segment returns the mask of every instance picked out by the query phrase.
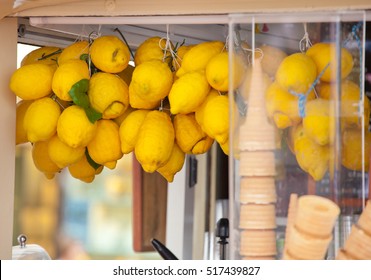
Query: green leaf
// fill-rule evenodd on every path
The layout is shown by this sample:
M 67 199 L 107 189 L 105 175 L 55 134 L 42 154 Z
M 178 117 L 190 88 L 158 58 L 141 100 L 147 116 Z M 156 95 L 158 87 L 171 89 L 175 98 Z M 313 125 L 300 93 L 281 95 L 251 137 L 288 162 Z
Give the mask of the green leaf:
M 86 149 L 85 152 L 86 157 L 89 164 L 96 170 L 101 166 L 101 165 L 97 163 L 91 158 L 89 154 L 88 149 Z
M 74 103 L 79 106 L 85 109 L 89 107 L 90 103 L 89 104 L 89 99 L 86 93 L 87 93 L 88 89 L 89 81 L 88 79 L 82 79 L 76 83 L 72 86 L 69 92 L 69 94 Z
M 94 109 L 91 107 L 86 107 L 88 108 L 84 108 L 86 114 L 88 118 L 91 123 L 95 123 L 98 120 L 102 118 L 102 114 L 98 112 Z
M 89 56 L 88 54 L 83 54 L 80 56 L 80 60 L 82 60 L 88 62 Z

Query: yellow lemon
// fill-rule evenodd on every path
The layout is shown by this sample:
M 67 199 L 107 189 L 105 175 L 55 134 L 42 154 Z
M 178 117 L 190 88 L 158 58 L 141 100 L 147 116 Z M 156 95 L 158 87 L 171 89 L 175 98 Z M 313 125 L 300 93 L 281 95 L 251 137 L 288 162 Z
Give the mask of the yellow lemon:
M 336 85 L 330 83 L 324 82 L 320 82 L 320 83 L 316 85 L 316 89 L 317 93 L 320 98 L 329 100 L 334 98 L 335 91 L 335 87 Z
M 142 99 L 149 102 L 157 102 L 163 99 L 168 95 L 170 90 L 173 83 L 173 75 L 170 69 L 166 63 L 159 60 L 149 60 L 151 61 L 146 61 L 135 67 L 129 89 L 130 95 L 136 95 Z
M 209 92 L 210 88 L 209 84 L 206 79 L 204 71 L 197 71 L 193 72 L 189 72 L 185 74 L 175 81 L 172 86 L 168 96 L 170 104 L 170 109 L 172 114 L 176 114 L 181 113 L 186 114 L 192 112 L 194 112 L 197 107 L 202 104 L 206 97 Z
M 55 134 L 49 141 L 48 149 L 48 153 L 50 158 L 59 168 L 63 168 L 71 164 L 76 162 L 81 159 L 85 152 L 85 147 L 73 148 L 69 146 L 60 140 L 58 136 Z
M 184 164 L 185 158 L 185 154 L 179 147 L 175 142 L 169 159 L 166 164 L 158 168 L 157 171 L 159 173 L 169 182 L 173 182 L 175 174 L 181 170 Z
M 349 126 L 361 126 L 361 110 L 359 109 L 361 102 L 361 95 L 360 97 L 361 91 L 359 87 L 356 83 L 349 80 L 344 80 L 341 85 L 341 119 L 344 125 Z M 365 126 L 368 127 L 368 122 L 370 114 L 370 102 L 366 95 L 363 97 L 364 101 L 363 106 L 364 104 L 363 112 L 365 119 Z
M 64 110 L 61 114 L 58 120 L 57 129 L 58 136 L 62 142 L 74 148 L 85 147 L 91 141 L 94 136 L 96 132 L 97 126 L 97 122 L 91 123 L 87 117 L 85 111 L 80 107 L 76 105 L 72 105 Z
M 277 70 L 283 59 L 287 57 L 286 53 L 280 49 L 269 45 L 263 45 L 258 48 L 262 51 L 262 59 L 261 63 L 263 71 L 270 77 L 275 77 Z
M 51 94 L 52 92 L 52 81 L 54 73 L 54 69 L 50 66 L 46 64 L 36 64 L 38 63 L 22 66 L 15 71 L 11 76 L 9 86 L 12 92 L 17 96 L 24 100 L 29 100 L 41 98 Z
M 45 141 L 39 141 L 33 144 L 32 149 L 32 158 L 35 166 L 39 171 L 43 172 L 48 179 L 50 179 L 54 178 L 55 174 L 61 170 L 50 158 L 48 152 L 48 147 L 49 141 L 47 140 Z
M 221 144 L 225 143 L 229 137 L 229 104 L 228 95 L 220 95 L 211 99 L 206 105 L 204 109 L 203 118 L 203 128 L 207 135 L 213 138 Z
M 293 91 L 297 93 L 306 93 L 311 86 L 314 82 L 317 76 L 317 68 L 315 63 L 312 58 L 302 53 L 295 53 L 290 55 L 283 59 L 277 70 L 276 75 L 276 80 L 280 86 L 284 89 L 288 91 Z
M 127 84 L 118 76 L 110 73 L 99 72 L 94 74 L 91 78 L 89 82 L 89 87 L 88 94 L 90 103 L 92 108 L 101 113 L 104 119 L 111 119 L 115 118 L 119 116 L 125 112 L 129 105 L 129 92 Z
M 173 68 L 176 72 L 180 67 L 182 62 L 183 56 L 184 58 L 185 53 L 195 46 L 196 45 L 182 45 L 176 49 L 176 55 L 172 62 Z
M 301 169 L 310 174 L 315 181 L 321 180 L 326 173 L 329 167 L 329 154 L 330 154 L 328 145 L 320 145 L 315 142 L 312 138 L 305 134 L 304 130 L 301 125 L 296 129 L 300 129 L 295 134 L 294 145 L 295 155 L 298 163 Z
M 225 155 L 229 156 L 229 149 L 230 151 L 229 144 L 229 138 L 227 141 L 221 144 L 219 142 L 219 145 L 221 149 Z
M 115 168 L 117 160 L 119 160 L 122 156 L 120 140 L 119 133 L 119 126 L 112 120 L 106 120 L 102 119 L 102 120 L 97 121 L 97 129 L 95 135 L 92 140 L 88 143 L 87 147 L 90 157 L 97 163 L 105 166 L 111 169 Z
M 212 88 L 211 89 L 205 99 L 195 110 L 195 118 L 198 123 L 201 127 L 203 130 L 203 122 L 204 110 L 206 106 L 207 103 L 213 98 L 220 95 L 218 91 Z
M 155 36 L 147 39 L 145 41 L 140 44 L 135 53 L 134 61 L 136 67 L 140 65 L 142 63 L 146 61 L 153 60 L 157 60 L 164 61 L 168 64 L 171 60 L 171 54 L 168 49 L 165 52 L 166 46 L 166 39 L 162 39 L 159 37 Z
M 60 116 L 61 112 L 59 105 L 52 99 L 48 97 L 45 97 L 40 99 L 36 100 L 30 105 L 25 114 L 24 119 L 23 125 L 25 130 L 27 134 L 27 138 L 30 142 L 34 143 L 34 142 L 47 140 L 55 134 L 57 127 L 57 123 Z
M 130 85 L 132 78 L 132 77 L 135 67 L 129 64 L 124 70 L 116 74 L 129 86 Z
M 122 71 L 127 67 L 130 60 L 130 52 L 128 46 L 116 36 L 108 35 L 106 36 L 102 36 L 94 40 L 90 47 L 90 51 L 91 59 L 94 65 L 99 69 L 105 72 L 112 73 L 118 73 Z
M 321 81 L 330 82 L 334 82 L 336 79 L 336 71 L 338 67 L 336 55 L 336 45 L 333 43 L 321 43 L 323 42 L 315 44 L 307 50 L 306 54 L 313 59 L 316 65 L 317 71 L 318 76 L 325 68 L 328 64 L 328 67 L 320 78 Z M 353 68 L 354 63 L 353 58 L 350 52 L 345 48 L 341 48 L 341 79 L 345 78 L 349 75 Z
M 57 61 L 59 56 L 62 51 L 62 49 L 58 47 L 50 46 L 45 46 L 34 50 L 28 53 L 22 60 L 20 64 L 22 66 L 30 64 L 39 63 L 44 64 L 53 65 L 57 66 Z
M 175 138 L 176 142 L 181 149 L 185 153 L 190 153 L 197 154 L 193 152 L 194 148 L 197 153 L 207 152 L 200 149 L 201 147 L 205 148 L 205 142 L 209 143 L 212 142 L 206 134 L 201 128 L 197 122 L 195 118 L 194 112 L 189 114 L 179 114 L 175 115 L 173 121 L 175 134 Z M 212 147 L 210 145 L 208 148 Z
M 121 144 L 121 149 L 124 154 L 128 154 L 134 150 L 135 145 L 140 128 L 145 118 L 149 111 L 149 110 L 140 109 L 138 110 L 132 111 L 123 121 L 120 126 L 119 131 L 120 140 Z
M 343 131 L 342 140 L 342 154 L 341 158 L 343 166 L 350 170 L 362 171 L 362 164 L 364 161 L 364 167 L 366 171 L 369 169 L 369 157 L 371 149 L 371 133 L 365 128 L 365 137 L 363 142 L 362 140 L 362 128 L 348 128 Z M 362 157 L 362 148 L 364 149 L 364 154 Z M 362 143 L 363 143 L 363 147 L 362 147 Z
M 154 109 L 159 107 L 161 102 L 162 101 L 154 101 L 150 102 L 143 99 L 135 92 L 129 90 L 129 102 L 131 107 L 137 109 Z
M 32 104 L 33 100 L 22 100 L 17 103 L 16 112 L 16 145 L 28 142 L 27 133 L 23 126 L 24 118 L 25 114 L 30 105 Z
M 313 139 L 317 144 L 322 145 L 326 145 L 334 142 L 335 121 L 332 106 L 334 106 L 331 101 L 319 98 L 312 100 L 308 101 L 305 108 L 305 116 L 303 119 L 303 127 L 305 132 L 307 136 Z
M 78 82 L 83 79 L 90 79 L 90 76 L 88 66 L 86 62 L 78 59 L 72 59 L 65 62 L 58 67 L 54 74 L 52 82 L 52 87 L 53 91 L 61 100 L 68 101 L 72 101 L 71 96 L 70 98 L 69 92 L 74 84 Z
M 90 164 L 85 154 L 80 160 L 68 166 L 69 174 L 70 172 L 71 176 L 82 181 L 87 183 L 91 183 L 95 178 L 95 175 L 99 174 L 102 170 L 104 166 L 101 165 L 96 169 Z
M 213 41 L 209 42 L 204 42 L 196 45 L 186 52 L 182 60 L 182 63 L 176 75 L 179 77 L 183 75 L 188 72 L 201 70 L 205 70 L 207 64 L 213 56 L 221 52 L 224 48 L 224 43 L 219 41 Z
M 221 52 L 212 57 L 207 64 L 205 72 L 206 73 L 206 77 L 210 85 L 217 90 L 224 92 L 228 91 L 229 87 L 229 56 L 228 52 Z M 231 61 L 233 71 L 232 72 L 233 82 L 232 86 L 234 90 L 240 85 L 243 79 L 245 72 L 245 68 L 242 59 L 235 54 L 232 54 L 232 63 Z
M 89 52 L 89 42 L 87 41 L 78 41 L 68 46 L 63 50 L 58 58 L 58 64 L 60 65 L 69 60 L 74 59 L 81 59 L 82 54 L 83 55 L 87 55 Z
M 267 89 L 265 99 L 266 97 L 266 107 L 267 113 L 269 118 L 273 120 L 276 125 L 279 129 L 284 129 L 293 125 L 300 123 L 302 118 L 301 119 L 299 108 L 299 97 L 291 93 L 279 86 L 278 82 L 273 82 Z M 307 102 L 315 97 L 314 92 L 311 92 L 307 98 Z M 305 107 L 305 104 L 301 105 Z
M 206 135 L 206 137 L 200 141 L 196 143 L 196 145 L 192 148 L 191 153 L 195 155 L 201 154 L 205 153 L 210 150 L 211 147 L 214 142 L 214 139 Z
M 169 115 L 165 112 L 153 110 L 148 113 L 145 118 L 138 133 L 137 140 L 134 151 L 137 159 L 145 171 L 151 173 L 157 170 L 161 166 L 165 164 L 169 159 L 172 152 L 175 138 L 174 128 Z
M 137 109 L 135 109 L 130 106 L 124 111 L 124 113 L 117 117 L 113 119 L 116 123 L 120 126 L 123 121 L 129 114 L 135 110 Z

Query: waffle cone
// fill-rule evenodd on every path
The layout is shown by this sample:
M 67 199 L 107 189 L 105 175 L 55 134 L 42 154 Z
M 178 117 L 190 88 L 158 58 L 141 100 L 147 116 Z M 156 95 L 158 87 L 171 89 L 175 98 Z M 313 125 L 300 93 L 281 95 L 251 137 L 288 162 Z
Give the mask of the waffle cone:
M 274 152 L 270 151 L 244 151 L 240 153 L 240 161 L 239 172 L 240 176 L 273 176 L 276 174 L 275 165 L 275 159 Z
M 358 224 L 359 227 L 368 234 L 371 235 L 371 200 L 368 200 L 367 204 L 366 202 L 366 206 L 360 216 L 357 224 Z
M 273 204 L 242 204 L 240 208 L 240 229 L 276 229 L 276 224 L 275 205 Z
M 274 230 L 242 230 L 240 237 L 240 256 L 272 256 L 277 254 L 276 243 L 276 236 Z
M 294 226 L 295 216 L 296 218 L 297 205 L 298 195 L 294 193 L 293 192 L 290 196 L 289 204 L 288 208 L 288 212 L 286 228 L 285 233 L 285 244 L 284 248 L 286 248 L 290 238 L 290 232 L 293 226 Z
M 313 260 L 319 260 L 324 259 L 329 245 L 332 239 L 332 236 L 328 236 L 327 238 L 320 238 L 310 235 L 304 233 L 300 231 L 295 227 L 293 227 L 290 232 L 290 238 L 288 243 L 286 247 L 287 251 L 291 255 L 300 259 Z
M 240 182 L 240 203 L 276 203 L 277 199 L 274 177 L 268 176 L 269 177 L 259 176 L 253 177 L 241 177 Z
M 338 252 L 337 257 L 336 255 L 336 260 L 354 260 L 354 258 L 347 253 L 348 252 L 343 249 L 340 249 Z
M 314 195 L 303 195 L 298 200 L 298 204 L 297 211 L 295 219 L 295 226 L 301 231 L 314 236 L 326 238 L 330 235 L 332 231 L 337 218 L 340 212 L 339 207 L 335 203 L 330 200 L 326 198 Z
M 344 245 L 344 250 L 346 250 L 349 254 L 353 256 L 357 259 L 364 260 L 371 260 L 371 236 L 367 234 L 361 229 L 357 226 L 353 225 L 349 236 Z

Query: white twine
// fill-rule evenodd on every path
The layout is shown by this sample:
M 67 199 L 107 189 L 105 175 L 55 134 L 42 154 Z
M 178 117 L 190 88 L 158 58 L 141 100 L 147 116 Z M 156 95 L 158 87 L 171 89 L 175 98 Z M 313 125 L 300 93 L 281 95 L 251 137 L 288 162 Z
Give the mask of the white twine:
M 169 26 L 167 23 L 166 28 L 166 37 L 167 38 L 163 37 L 159 40 L 159 46 L 163 51 L 164 52 L 163 57 L 163 61 L 164 63 L 167 57 L 167 53 L 169 53 L 171 56 L 173 61 L 175 61 L 176 69 L 174 70 L 177 70 L 180 66 L 179 62 L 177 60 L 178 57 L 175 50 L 172 47 L 170 38 L 169 33 Z M 165 40 L 166 40 L 165 47 L 162 47 L 162 41 Z
M 303 23 L 304 31 L 304 35 L 302 39 L 300 40 L 299 44 L 299 48 L 302 53 L 306 52 L 306 50 L 307 50 L 312 46 L 307 29 L 307 23 Z

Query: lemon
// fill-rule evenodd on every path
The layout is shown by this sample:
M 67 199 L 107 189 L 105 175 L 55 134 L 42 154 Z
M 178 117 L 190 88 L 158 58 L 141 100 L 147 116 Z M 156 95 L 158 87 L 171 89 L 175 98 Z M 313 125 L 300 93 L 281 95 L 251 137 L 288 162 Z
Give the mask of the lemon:
M 314 82 L 317 76 L 317 70 L 316 65 L 312 58 L 302 53 L 295 53 L 290 55 L 283 59 L 277 70 L 275 78 L 279 85 L 284 89 L 288 91 L 293 91 L 297 93 L 306 93 L 311 86 Z
M 175 81 L 172 86 L 168 96 L 170 104 L 170 109 L 172 114 L 176 114 L 181 113 L 186 114 L 192 112 L 194 112 L 197 107 L 202 104 L 206 97 L 209 92 L 210 88 L 209 84 L 207 81 L 204 71 L 196 71 L 192 72 L 188 72 Z
M 110 73 L 99 72 L 94 74 L 91 78 L 89 82 L 89 87 L 88 94 L 90 103 L 92 108 L 101 113 L 104 119 L 111 119 L 115 118 L 119 116 L 125 112 L 129 105 L 129 92 L 127 84 L 118 76 Z
M 28 53 L 22 60 L 20 64 L 22 66 L 37 63 L 52 65 L 58 66 L 57 65 L 57 61 L 59 56 L 62 51 L 62 49 L 58 47 L 50 46 L 45 46 L 34 50 Z
M 197 122 L 201 127 L 203 130 L 203 122 L 204 110 L 206 106 L 207 103 L 213 98 L 220 95 L 218 91 L 212 88 L 211 89 L 204 100 L 195 110 L 195 118 Z
M 349 80 L 344 80 L 341 85 L 341 117 L 342 123 L 346 126 L 361 126 L 361 110 L 359 109 L 361 102 L 360 98 L 361 90 L 357 84 Z M 363 106 L 364 104 L 363 112 L 365 119 L 365 126 L 368 127 L 368 122 L 370 114 L 370 102 L 366 95 L 363 97 L 364 101 Z
M 52 82 L 52 87 L 53 91 L 61 100 L 68 101 L 72 100 L 69 92 L 74 84 L 78 82 L 83 79 L 90 79 L 90 76 L 88 66 L 86 62 L 78 59 L 72 59 L 65 62 L 58 67 L 54 74 Z
M 58 120 L 57 129 L 58 136 L 61 141 L 73 148 L 84 147 L 91 141 L 94 136 L 96 132 L 97 127 L 97 123 L 91 123 L 87 117 L 85 111 L 80 107 L 76 105 L 72 105 L 64 110 L 61 114 Z
M 29 100 L 41 98 L 51 94 L 52 92 L 52 81 L 54 73 L 54 70 L 50 65 L 37 63 L 22 66 L 15 71 L 11 76 L 9 86 L 12 92 L 17 96 L 24 100 Z
M 293 125 L 295 125 L 301 122 L 301 117 L 299 113 L 299 97 L 295 95 L 290 93 L 279 86 L 278 82 L 273 82 L 267 89 L 265 99 L 266 97 L 266 108 L 268 116 L 276 125 L 280 129 L 284 129 Z M 307 98 L 307 102 L 315 97 L 313 92 Z
M 94 40 L 90 47 L 90 51 L 91 59 L 93 63 L 96 67 L 102 71 L 109 73 L 118 73 L 122 71 L 127 67 L 130 60 L 130 52 L 128 46 L 116 36 L 108 35 L 106 36 L 102 36 Z
M 175 142 L 169 159 L 166 164 L 158 168 L 157 171 L 159 173 L 169 182 L 173 182 L 174 178 L 174 175 L 181 170 L 184 164 L 185 158 L 185 154 L 179 147 Z
M 369 157 L 371 149 L 371 134 L 366 128 L 364 132 L 365 136 L 364 141 L 362 141 L 362 128 L 348 128 L 343 131 L 342 138 L 342 153 L 341 160 L 343 166 L 350 170 L 362 171 L 362 162 L 364 162 L 364 166 L 365 170 L 369 170 Z M 362 147 L 364 150 L 364 155 L 362 155 Z M 361 146 L 363 142 L 363 147 Z
M 301 125 L 296 129 L 300 130 L 295 133 L 294 144 L 294 149 L 296 158 L 299 165 L 301 169 L 310 174 L 315 181 L 321 180 L 326 173 L 329 167 L 329 158 L 330 154 L 328 145 L 320 145 L 315 142 L 312 138 L 305 134 L 303 127 Z
M 138 110 L 132 111 L 123 121 L 120 126 L 119 131 L 120 140 L 121 144 L 121 150 L 124 154 L 128 154 L 134 150 L 135 145 L 140 128 L 147 114 L 148 114 L 149 110 L 140 109 Z
M 320 98 L 308 101 L 305 108 L 305 116 L 303 119 L 303 127 L 305 132 L 307 136 L 313 139 L 317 144 L 322 145 L 326 145 L 333 142 L 335 123 L 334 115 L 331 114 L 332 110 L 330 106 L 335 106 L 328 100 Z
M 25 132 L 26 130 L 28 140 L 33 143 L 39 141 L 43 141 L 48 139 L 54 135 L 56 131 L 57 127 L 57 123 L 61 113 L 60 107 L 55 101 L 48 97 L 46 97 L 36 100 L 30 105 L 25 114 L 23 124 Z
M 56 134 L 50 138 L 48 148 L 48 153 L 51 160 L 61 169 L 71 164 L 76 162 L 81 159 L 85 152 L 85 147 L 73 148 L 69 146 L 62 142 Z
M 270 77 L 275 77 L 277 70 L 283 59 L 287 57 L 286 53 L 280 49 L 269 45 L 261 45 L 263 46 L 259 46 L 259 48 L 262 52 L 263 54 L 261 63 L 263 71 Z
M 168 95 L 170 90 L 173 83 L 173 75 L 170 69 L 166 63 L 159 60 L 149 60 L 151 61 L 146 61 L 135 67 L 129 89 L 130 95 L 136 95 L 140 98 L 146 101 L 151 102 L 157 102 L 163 99 Z
M 321 81 L 330 82 L 336 81 L 336 72 L 338 68 L 337 64 L 336 51 L 336 47 L 335 43 L 321 43 L 323 42 L 315 44 L 307 50 L 306 54 L 313 59 L 316 65 L 317 71 L 318 76 L 325 68 L 329 63 L 328 67 L 320 78 Z M 345 48 L 341 48 L 341 79 L 345 78 L 349 75 L 353 68 L 354 63 L 353 58 L 350 52 Z
M 217 90 L 224 92 L 228 91 L 229 87 L 229 56 L 228 52 L 221 52 L 212 57 L 208 63 L 207 63 L 205 72 L 207 80 L 211 86 Z M 233 82 L 232 86 L 233 90 L 237 88 L 241 83 L 243 79 L 245 72 L 243 61 L 240 57 L 233 53 L 232 56 L 232 63 L 231 61 L 233 71 L 232 72 Z
M 185 153 L 191 153 L 196 154 L 193 150 L 195 149 L 196 153 L 201 153 L 206 152 L 205 147 L 205 142 L 213 144 L 211 143 L 214 141 L 208 140 L 209 138 L 197 122 L 195 118 L 194 112 L 189 114 L 178 114 L 174 116 L 173 122 L 175 134 L 175 140 L 181 150 Z M 212 147 L 210 145 L 208 148 Z
M 47 140 L 45 141 L 39 141 L 34 143 L 32 147 L 32 158 L 35 166 L 39 171 L 43 172 L 48 179 L 50 179 L 54 178 L 55 174 L 61 170 L 50 158 L 48 152 L 48 147 L 49 141 Z
M 58 58 L 58 64 L 60 65 L 69 60 L 74 59 L 81 59 L 82 54 L 83 55 L 87 55 L 89 52 L 89 42 L 87 41 L 78 41 L 68 46 L 63 50 Z
M 201 154 L 205 153 L 210 150 L 211 147 L 214 142 L 214 139 L 206 135 L 202 140 L 197 142 L 195 146 L 192 148 L 191 153 L 195 155 Z
M 113 119 L 116 123 L 120 126 L 124 119 L 132 112 L 136 110 L 137 109 L 135 109 L 130 106 L 124 111 L 124 113 L 117 117 Z
M 182 63 L 176 74 L 179 77 L 183 75 L 188 72 L 201 70 L 205 70 L 207 64 L 214 55 L 221 53 L 224 47 L 224 43 L 220 41 L 212 41 L 210 42 L 204 42 L 196 45 L 186 52 L 182 60 Z
M 91 183 L 95 178 L 95 174 L 96 175 L 102 171 L 103 167 L 102 165 L 97 168 L 99 169 L 94 169 L 91 165 L 87 159 L 86 155 L 84 155 L 80 160 L 68 166 L 69 174 L 70 172 L 71 176 L 82 181 L 87 183 Z
M 159 60 L 164 61 L 168 64 L 171 60 L 171 54 L 168 49 L 165 52 L 166 46 L 166 39 L 161 39 L 160 37 L 156 36 L 154 37 L 150 37 L 140 44 L 135 53 L 134 61 L 136 67 L 140 65 L 142 63 L 146 61 L 153 60 Z
M 336 85 L 334 84 L 329 83 L 325 82 L 320 82 L 320 83 L 316 85 L 316 91 L 320 98 L 330 100 L 330 99 L 334 99 L 335 89 Z
M 204 109 L 203 118 L 203 128 L 207 135 L 214 139 L 221 144 L 225 143 L 229 137 L 229 104 L 228 95 L 220 95 L 211 99 L 206 105 Z
M 135 67 L 129 64 L 124 70 L 116 74 L 129 86 L 130 84 L 132 79 L 132 75 L 134 71 Z
M 23 126 L 24 118 L 26 112 L 30 105 L 32 104 L 33 100 L 22 100 L 17 103 L 16 112 L 16 145 L 28 142 L 27 133 Z
M 221 149 L 225 155 L 229 156 L 229 149 L 230 151 L 229 144 L 229 138 L 227 141 L 222 144 L 219 144 L 219 145 Z
M 159 107 L 161 102 L 162 101 L 156 101 L 150 102 L 143 99 L 136 93 L 129 90 L 129 102 L 131 107 L 137 109 L 154 109 Z
M 137 140 L 134 151 L 137 159 L 146 173 L 147 172 L 152 173 L 168 161 L 172 152 L 175 138 L 174 128 L 169 115 L 166 113 L 161 111 L 153 110 L 148 113 L 145 118 L 138 133 Z
M 183 57 L 184 57 L 185 53 L 189 51 L 189 50 L 195 46 L 196 45 L 182 45 L 176 49 L 176 55 L 172 62 L 173 68 L 175 71 L 179 69 L 181 65 Z
M 119 133 L 119 126 L 112 120 L 107 120 L 103 119 L 98 121 L 97 122 L 97 129 L 94 138 L 89 142 L 87 146 L 90 157 L 97 163 L 105 166 L 111 169 L 115 168 L 117 160 L 119 160 L 122 156 L 120 140 Z

